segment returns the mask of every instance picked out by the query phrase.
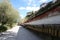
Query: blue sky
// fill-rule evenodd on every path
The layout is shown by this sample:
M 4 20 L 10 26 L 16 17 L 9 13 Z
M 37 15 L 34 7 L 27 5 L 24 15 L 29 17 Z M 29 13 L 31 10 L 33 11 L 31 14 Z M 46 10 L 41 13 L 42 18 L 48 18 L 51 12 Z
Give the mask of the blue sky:
M 40 6 L 42 3 L 52 1 L 50 0 L 10 0 L 11 3 L 14 8 L 18 10 L 21 17 L 24 18 L 26 16 L 27 12 L 34 11 L 38 10 L 40 7 Z

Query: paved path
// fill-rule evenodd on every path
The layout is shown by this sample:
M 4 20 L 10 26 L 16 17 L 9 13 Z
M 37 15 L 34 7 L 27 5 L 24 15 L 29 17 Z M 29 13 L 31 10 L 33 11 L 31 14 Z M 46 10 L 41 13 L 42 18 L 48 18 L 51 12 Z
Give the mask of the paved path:
M 32 33 L 26 29 L 20 26 L 21 27 L 17 26 L 11 29 L 6 32 L 5 32 L 1 35 L 0 36 L 0 40 L 39 40 L 39 38 Z M 18 32 L 18 30 L 19 30 L 19 31 Z
M 15 40 L 17 34 L 19 29 L 19 26 L 16 26 L 12 28 L 13 29 L 7 30 L 7 31 L 2 33 L 2 35 L 0 35 L 0 40 Z
M 34 33 L 31 32 L 32 32 L 20 26 L 20 27 L 17 28 L 15 27 L 13 29 L 9 30 L 8 31 L 3 33 L 3 35 L 0 35 L 0 40 L 43 40 L 39 38 L 38 36 L 36 36 Z M 17 32 L 17 33 L 14 33 Z M 14 29 L 14 30 L 13 30 Z M 19 30 L 18 29 L 19 29 Z
M 7 31 L 7 32 L 2 33 L 2 35 L 0 35 L 0 40 L 10 40 L 11 38 L 11 40 L 15 39 L 15 35 L 16 36 L 14 32 Z
M 14 30 L 13 32 L 12 29 L 8 31 L 3 33 L 3 35 L 0 35 L 0 40 L 46 40 L 47 39 L 47 40 L 52 40 L 48 37 L 46 35 L 42 35 L 40 34 L 40 36 L 35 34 L 35 32 L 29 30 L 20 26 L 20 27 L 18 27 L 18 29 L 15 27 L 13 28 Z M 17 32 L 16 34 L 15 32 Z M 16 31 L 14 32 L 14 31 Z M 15 28 L 15 29 L 14 29 Z M 17 29 L 17 30 L 16 29 Z M 37 33 L 37 32 L 36 33 Z
M 32 32 L 22 27 L 20 27 L 17 35 L 16 40 L 43 40 L 37 36 Z

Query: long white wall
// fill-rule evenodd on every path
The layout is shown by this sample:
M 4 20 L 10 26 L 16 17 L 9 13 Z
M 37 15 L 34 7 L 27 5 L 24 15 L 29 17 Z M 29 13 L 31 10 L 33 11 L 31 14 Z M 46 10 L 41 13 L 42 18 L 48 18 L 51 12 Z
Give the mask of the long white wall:
M 34 21 L 27 23 L 24 24 L 35 25 L 46 24 L 60 24 L 60 15 L 56 15 L 58 16 L 55 16 L 47 18 Z

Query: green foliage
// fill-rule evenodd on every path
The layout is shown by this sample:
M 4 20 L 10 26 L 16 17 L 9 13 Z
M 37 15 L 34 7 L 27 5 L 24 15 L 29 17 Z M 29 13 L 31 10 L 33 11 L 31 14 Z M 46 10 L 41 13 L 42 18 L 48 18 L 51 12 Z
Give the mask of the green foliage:
M 12 27 L 13 23 L 17 23 L 18 22 L 20 18 L 19 13 L 16 9 L 15 10 L 9 2 L 4 2 L 4 1 L 0 3 L 0 22 L 2 26 L 0 26 L 0 27 L 3 32 L 3 28 L 7 29 L 4 27 L 4 25 L 9 24 L 9 27 Z
M 17 10 L 14 9 L 11 5 L 12 4 L 6 3 L 1 3 L 0 8 L 0 22 L 4 24 L 8 23 L 12 23 L 17 22 L 18 18 L 19 18 L 19 14 L 18 14 Z
M 3 32 L 7 30 L 7 27 L 6 27 L 2 25 L 0 27 L 0 32 Z
M 60 1 L 58 2 L 57 0 L 54 4 L 52 1 L 50 2 L 44 7 L 43 6 L 40 10 L 39 8 L 38 12 L 34 15 L 38 16 L 36 15 L 40 15 L 49 10 L 60 5 Z
M 38 12 L 40 13 L 38 14 L 41 14 L 47 10 L 50 8 L 48 7 L 51 7 L 53 3 L 51 2 L 53 1 L 49 2 L 46 6 L 41 8 Z

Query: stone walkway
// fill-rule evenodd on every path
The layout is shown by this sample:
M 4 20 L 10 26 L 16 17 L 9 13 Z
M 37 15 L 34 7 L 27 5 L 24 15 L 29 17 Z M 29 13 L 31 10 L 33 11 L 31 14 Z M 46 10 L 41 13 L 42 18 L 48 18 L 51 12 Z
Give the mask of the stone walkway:
M 1 34 L 3 35 L 0 35 L 0 40 L 14 40 L 16 35 L 15 33 L 8 31 Z
M 17 28 L 15 27 L 13 29 L 9 30 L 7 32 L 2 33 L 2 35 L 0 35 L 0 40 L 52 40 L 52 38 L 51 37 L 44 34 L 44 35 L 38 33 L 38 32 L 34 32 L 30 30 L 27 30 L 27 29 L 20 26 L 21 27 L 17 26 Z M 57 39 L 57 40 L 60 40 L 60 39 Z M 38 34 L 37 36 L 36 34 Z M 16 32 L 18 32 L 16 33 Z M 15 28 L 16 28 L 16 29 Z M 14 30 L 13 30 L 14 29 Z
M 0 40 L 15 40 L 17 34 L 19 29 L 19 26 L 16 26 L 12 28 L 13 29 L 7 30 L 7 31 L 2 33 L 0 36 Z

